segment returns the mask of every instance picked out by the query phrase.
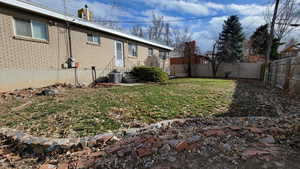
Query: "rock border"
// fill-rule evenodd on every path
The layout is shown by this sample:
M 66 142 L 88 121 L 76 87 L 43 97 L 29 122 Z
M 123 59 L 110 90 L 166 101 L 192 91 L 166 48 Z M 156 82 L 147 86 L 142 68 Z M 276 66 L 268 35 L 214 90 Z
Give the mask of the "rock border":
M 12 144 L 16 145 L 19 149 L 26 150 L 36 155 L 47 155 L 53 152 L 58 152 L 62 153 L 72 149 L 81 149 L 84 147 L 92 147 L 97 144 L 115 136 L 134 136 L 142 132 L 144 132 L 158 129 L 172 125 L 175 122 L 184 122 L 192 119 L 179 119 L 167 120 L 152 124 L 146 127 L 142 128 L 132 128 L 124 130 L 121 130 L 115 133 L 111 132 L 100 134 L 94 136 L 90 136 L 79 138 L 54 138 L 38 137 L 30 135 L 18 130 L 9 128 L 0 128 L 0 139 L 9 140 Z

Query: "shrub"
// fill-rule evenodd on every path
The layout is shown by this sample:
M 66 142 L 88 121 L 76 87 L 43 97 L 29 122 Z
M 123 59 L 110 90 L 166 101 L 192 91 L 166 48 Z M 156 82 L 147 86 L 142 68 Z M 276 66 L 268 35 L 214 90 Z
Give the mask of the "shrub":
M 168 76 L 166 72 L 164 72 L 161 68 L 155 67 L 141 66 L 137 66 L 139 67 L 134 67 L 132 71 L 131 70 L 131 74 L 137 78 L 137 79 L 141 81 L 158 82 L 166 82 L 164 81 L 168 80 Z

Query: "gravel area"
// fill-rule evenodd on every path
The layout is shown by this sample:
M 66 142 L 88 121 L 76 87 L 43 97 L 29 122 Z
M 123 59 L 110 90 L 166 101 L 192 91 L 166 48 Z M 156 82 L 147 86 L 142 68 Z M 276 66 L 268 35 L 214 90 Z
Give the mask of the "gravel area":
M 290 115 L 278 118 L 262 117 L 220 117 L 193 119 L 182 122 L 178 122 L 160 129 L 148 131 L 132 136 L 126 135 L 118 137 L 109 137 L 98 145 L 51 156 L 42 158 L 34 157 L 22 158 L 11 151 L 13 151 L 13 147 L 3 145 L 0 150 L 7 153 L 1 153 L 0 158 L 2 168 L 36 168 L 47 169 L 60 167 L 64 165 L 72 169 L 79 168 L 122 169 L 146 169 L 150 168 L 159 169 L 187 169 L 202 168 L 209 169 L 213 168 L 217 169 L 222 168 L 270 168 L 295 169 L 300 167 L 300 115 Z

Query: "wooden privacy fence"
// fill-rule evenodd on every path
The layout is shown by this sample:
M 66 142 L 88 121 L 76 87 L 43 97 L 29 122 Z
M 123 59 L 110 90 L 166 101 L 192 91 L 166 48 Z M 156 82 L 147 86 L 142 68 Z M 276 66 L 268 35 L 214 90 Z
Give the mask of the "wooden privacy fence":
M 223 63 L 218 70 L 217 74 L 217 78 L 218 77 L 224 78 L 226 74 L 229 74 L 228 78 L 241 78 L 256 79 L 260 79 L 261 75 L 261 68 L 262 63 Z M 191 71 L 192 77 L 213 77 L 212 74 L 212 70 L 211 65 L 209 62 L 205 62 L 199 63 L 192 63 L 191 67 Z M 188 64 L 187 64 L 180 62 L 171 61 L 171 75 L 178 77 L 187 77 L 188 75 L 187 70 Z
M 217 77 L 221 77 L 222 78 L 226 76 L 227 73 L 229 78 L 237 78 L 256 79 L 260 79 L 261 73 L 261 63 L 224 63 L 220 65 L 220 66 L 217 73 Z M 196 77 L 212 77 L 212 69 L 210 64 L 196 64 L 192 66 L 192 75 Z
M 278 60 L 274 61 L 270 64 L 270 72 L 268 80 L 269 80 L 269 84 L 274 87 L 276 87 L 287 90 L 292 94 L 300 94 L 300 56 L 296 57 L 291 57 Z

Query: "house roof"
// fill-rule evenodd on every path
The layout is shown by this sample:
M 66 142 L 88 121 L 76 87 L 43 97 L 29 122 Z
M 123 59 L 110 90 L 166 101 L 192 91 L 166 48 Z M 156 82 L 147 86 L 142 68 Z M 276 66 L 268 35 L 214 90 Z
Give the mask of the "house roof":
M 282 50 L 281 53 L 289 52 L 294 51 L 300 51 L 300 46 L 299 48 L 298 44 L 295 44 L 291 45 Z
M 145 39 L 132 35 L 115 30 L 107 28 L 95 23 L 85 21 L 81 19 L 70 16 L 69 16 L 47 9 L 28 3 L 17 0 L 0 0 L 0 3 L 19 8 L 25 10 L 40 14 L 51 17 L 66 21 L 72 23 L 91 28 L 115 35 L 120 37 L 125 38 L 143 43 L 157 47 L 168 50 L 173 50 L 173 48 L 162 44 Z

